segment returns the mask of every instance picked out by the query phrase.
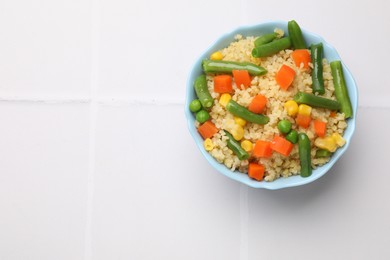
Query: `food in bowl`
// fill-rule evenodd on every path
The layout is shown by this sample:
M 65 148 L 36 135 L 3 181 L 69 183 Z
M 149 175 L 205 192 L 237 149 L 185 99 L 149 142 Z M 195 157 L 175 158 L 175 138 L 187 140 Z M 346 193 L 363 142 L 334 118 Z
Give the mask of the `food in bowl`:
M 197 98 L 190 103 L 189 108 L 195 115 L 197 130 L 204 140 L 204 149 L 217 161 L 233 171 L 237 170 L 258 181 L 273 181 L 281 177 L 287 177 L 299 174 L 303 177 L 308 177 L 316 167 L 326 164 L 337 149 L 345 145 L 344 132 L 348 125 L 346 119 L 354 115 L 342 71 L 341 62 L 337 60 L 330 62 L 323 58 L 323 47 L 321 42 L 307 46 L 298 24 L 291 20 L 288 25 L 288 37 L 282 29 L 275 28 L 273 33 L 244 37 L 238 34 L 234 41 L 224 48 L 216 51 L 202 63 L 203 73 L 197 77 L 193 85 Z

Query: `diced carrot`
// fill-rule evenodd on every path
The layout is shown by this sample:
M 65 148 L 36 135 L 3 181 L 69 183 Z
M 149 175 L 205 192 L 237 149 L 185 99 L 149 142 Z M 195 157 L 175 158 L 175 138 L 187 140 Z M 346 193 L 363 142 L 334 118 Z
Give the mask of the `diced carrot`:
M 304 69 L 308 69 L 309 67 L 309 62 L 311 62 L 311 57 L 309 51 L 306 49 L 297 49 L 291 53 L 291 55 L 294 61 L 295 64 L 299 69 L 300 67 L 303 62 L 303 67 Z
M 262 140 L 257 140 L 259 141 L 256 141 L 253 151 L 253 156 L 258 157 L 258 158 L 261 157 L 268 158 L 272 156 L 271 142 L 266 141 Z
M 316 119 L 315 121 L 314 119 L 314 129 L 316 134 L 320 137 L 324 137 L 326 133 L 326 123 L 320 120 Z
M 295 118 L 297 124 L 302 127 L 304 128 L 308 128 L 310 126 L 311 118 L 310 116 L 301 114 L 297 114 L 296 120 Z
M 237 88 L 241 89 L 243 85 L 244 89 L 245 88 L 249 87 L 251 83 L 251 78 L 249 72 L 246 70 L 232 70 L 232 75 L 233 73 L 234 80 L 237 86 Z
M 332 110 L 330 113 L 329 117 L 333 118 L 336 117 L 337 113 L 337 111 Z
M 263 112 L 263 111 L 265 107 L 267 102 L 267 98 L 264 96 L 260 94 L 257 94 L 252 100 L 248 107 L 248 110 L 254 113 L 260 114 L 259 113 Z
M 230 75 L 218 75 L 214 77 L 214 92 L 219 93 L 231 93 L 233 92 L 232 83 L 232 79 Z
M 258 181 L 259 181 L 263 180 L 264 176 L 265 169 L 264 165 L 255 163 L 250 163 L 248 167 L 248 173 L 249 177 L 250 177 Z
M 279 136 L 275 136 L 272 142 L 271 143 L 271 149 L 285 156 L 288 156 L 291 152 L 293 148 L 293 144 L 287 140 L 283 137 Z
M 212 136 L 218 132 L 218 128 L 210 121 L 207 121 L 198 127 L 198 131 L 204 139 L 211 138 Z
M 288 88 L 292 83 L 294 79 L 296 73 L 295 72 L 292 68 L 286 65 L 282 65 L 282 66 L 280 69 L 277 73 L 275 77 L 276 82 L 278 83 L 281 89 L 285 90 L 289 89 Z

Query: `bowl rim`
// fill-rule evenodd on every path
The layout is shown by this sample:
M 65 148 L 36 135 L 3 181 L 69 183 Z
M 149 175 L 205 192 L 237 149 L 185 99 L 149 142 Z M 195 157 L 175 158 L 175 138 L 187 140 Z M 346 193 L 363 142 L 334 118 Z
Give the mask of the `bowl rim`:
M 359 95 L 356 81 L 353 76 L 348 67 L 342 60 L 336 49 L 331 45 L 320 35 L 311 32 L 301 27 L 303 35 L 309 35 L 318 39 L 323 43 L 324 47 L 328 49 L 341 61 L 343 69 L 344 76 L 348 75 L 352 84 L 348 86 L 348 89 L 352 89 L 357 100 L 352 104 L 354 113 L 353 118 L 347 120 L 348 125 L 346 131 L 349 130 L 350 135 L 345 145 L 334 153 L 330 161 L 316 169 L 324 169 L 318 173 L 305 178 L 296 175 L 285 178 L 281 177 L 271 182 L 263 181 L 259 182 L 252 179 L 245 173 L 242 173 L 236 170 L 232 171 L 223 164 L 216 161 L 203 147 L 203 139 L 199 140 L 200 136 L 195 127 L 193 114 L 188 108 L 190 101 L 190 95 L 194 92 L 193 85 L 192 75 L 197 66 L 201 64 L 201 61 L 207 57 L 209 53 L 218 49 L 217 47 L 220 43 L 229 39 L 233 39 L 236 34 L 242 34 L 246 31 L 254 30 L 259 27 L 269 27 L 278 28 L 287 26 L 287 21 L 277 20 L 268 20 L 259 23 L 240 26 L 229 32 L 223 34 L 219 37 L 208 47 L 201 53 L 192 65 L 186 81 L 186 93 L 184 110 L 188 129 L 198 148 L 211 166 L 220 173 L 234 180 L 253 188 L 261 188 L 271 190 L 275 190 L 304 185 L 313 182 L 326 174 L 348 149 L 356 128 L 356 120 L 358 113 L 358 105 Z M 246 174 L 246 179 L 241 176 Z

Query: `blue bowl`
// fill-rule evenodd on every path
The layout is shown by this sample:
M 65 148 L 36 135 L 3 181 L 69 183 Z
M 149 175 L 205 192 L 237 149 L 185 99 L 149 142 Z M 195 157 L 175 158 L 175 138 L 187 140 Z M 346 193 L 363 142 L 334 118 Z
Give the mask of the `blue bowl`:
M 203 59 L 208 59 L 212 53 L 220 49 L 227 47 L 230 43 L 234 41 L 234 36 L 238 34 L 245 36 L 256 36 L 262 34 L 273 32 L 275 28 L 283 29 L 287 34 L 287 22 L 283 21 L 269 21 L 257 25 L 240 27 L 230 33 L 223 35 L 210 47 L 200 56 L 193 66 L 189 75 L 186 85 L 185 115 L 186 115 L 189 130 L 197 145 L 203 155 L 206 159 L 217 171 L 230 178 L 254 188 L 261 188 L 273 190 L 302 185 L 312 182 L 327 173 L 340 157 L 345 153 L 348 148 L 355 129 L 355 125 L 358 103 L 358 92 L 356 84 L 347 66 L 342 61 L 344 75 L 348 89 L 354 113 L 353 117 L 347 120 L 348 126 L 344 133 L 346 144 L 335 152 L 328 163 L 314 170 L 311 176 L 304 178 L 298 175 L 285 178 L 280 178 L 272 182 L 267 182 L 263 181 L 259 182 L 250 178 L 247 174 L 236 171 L 232 171 L 223 164 L 218 163 L 203 147 L 203 140 L 195 126 L 195 115 L 188 110 L 189 103 L 196 98 L 193 86 L 196 77 L 203 73 L 201 63 Z M 301 28 L 307 45 L 322 42 L 324 47 L 324 57 L 330 62 L 334 60 L 341 60 L 341 59 L 335 48 L 328 44 L 323 38 L 318 35 Z

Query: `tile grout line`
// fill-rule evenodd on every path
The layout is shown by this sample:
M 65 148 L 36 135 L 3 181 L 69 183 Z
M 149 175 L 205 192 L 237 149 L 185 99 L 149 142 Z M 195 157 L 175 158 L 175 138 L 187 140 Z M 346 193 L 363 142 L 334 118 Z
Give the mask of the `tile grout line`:
M 125 105 L 154 105 L 158 106 L 171 105 L 183 105 L 185 104 L 184 100 L 174 99 L 158 99 L 160 100 L 154 99 L 144 99 L 136 98 L 128 99 L 120 98 L 122 99 L 104 98 L 99 98 L 98 100 L 98 104 L 101 105 L 113 105 L 111 106 L 118 105 L 118 106 Z
M 87 98 L 77 97 L 73 98 L 69 97 L 19 97 L 15 96 L 9 97 L 0 97 L 0 102 L 27 102 L 47 104 L 84 104 L 91 103 L 93 99 L 97 105 L 117 106 L 140 105 L 154 105 L 158 106 L 181 105 L 185 105 L 184 100 L 180 99 L 153 99 L 131 98 L 119 98 L 99 97 L 96 95 L 92 98 Z M 390 106 L 386 105 L 382 105 L 359 105 L 358 108 L 361 109 L 390 109 Z
M 0 97 L 0 102 L 20 102 L 50 104 L 82 104 L 91 103 L 93 99 L 97 104 L 106 105 L 158 105 L 156 106 L 165 105 L 183 105 L 185 104 L 184 100 L 180 99 L 153 99 L 131 98 L 120 98 L 98 97 L 95 93 L 95 97 L 85 98 L 77 97 L 73 98 L 61 97 L 19 97 L 15 96 L 9 97 Z
M 89 158 L 87 184 L 86 226 L 85 229 L 84 260 L 91 260 L 93 256 L 92 251 L 92 219 L 93 213 L 94 191 L 94 180 L 96 160 L 96 130 L 98 111 L 97 97 L 99 60 L 98 56 L 99 54 L 99 25 L 100 5 L 99 0 L 93 0 L 91 7 L 91 75 L 90 98 L 89 102 L 90 110 L 89 141 Z
M 34 103 L 53 104 L 69 104 L 69 103 L 73 104 L 77 103 L 81 104 L 90 102 L 90 98 L 85 98 L 77 97 L 73 98 L 69 97 L 33 97 L 25 98 L 27 97 L 10 96 L 6 97 L 2 96 L 4 97 L 0 97 L 0 102 L 30 102 Z

